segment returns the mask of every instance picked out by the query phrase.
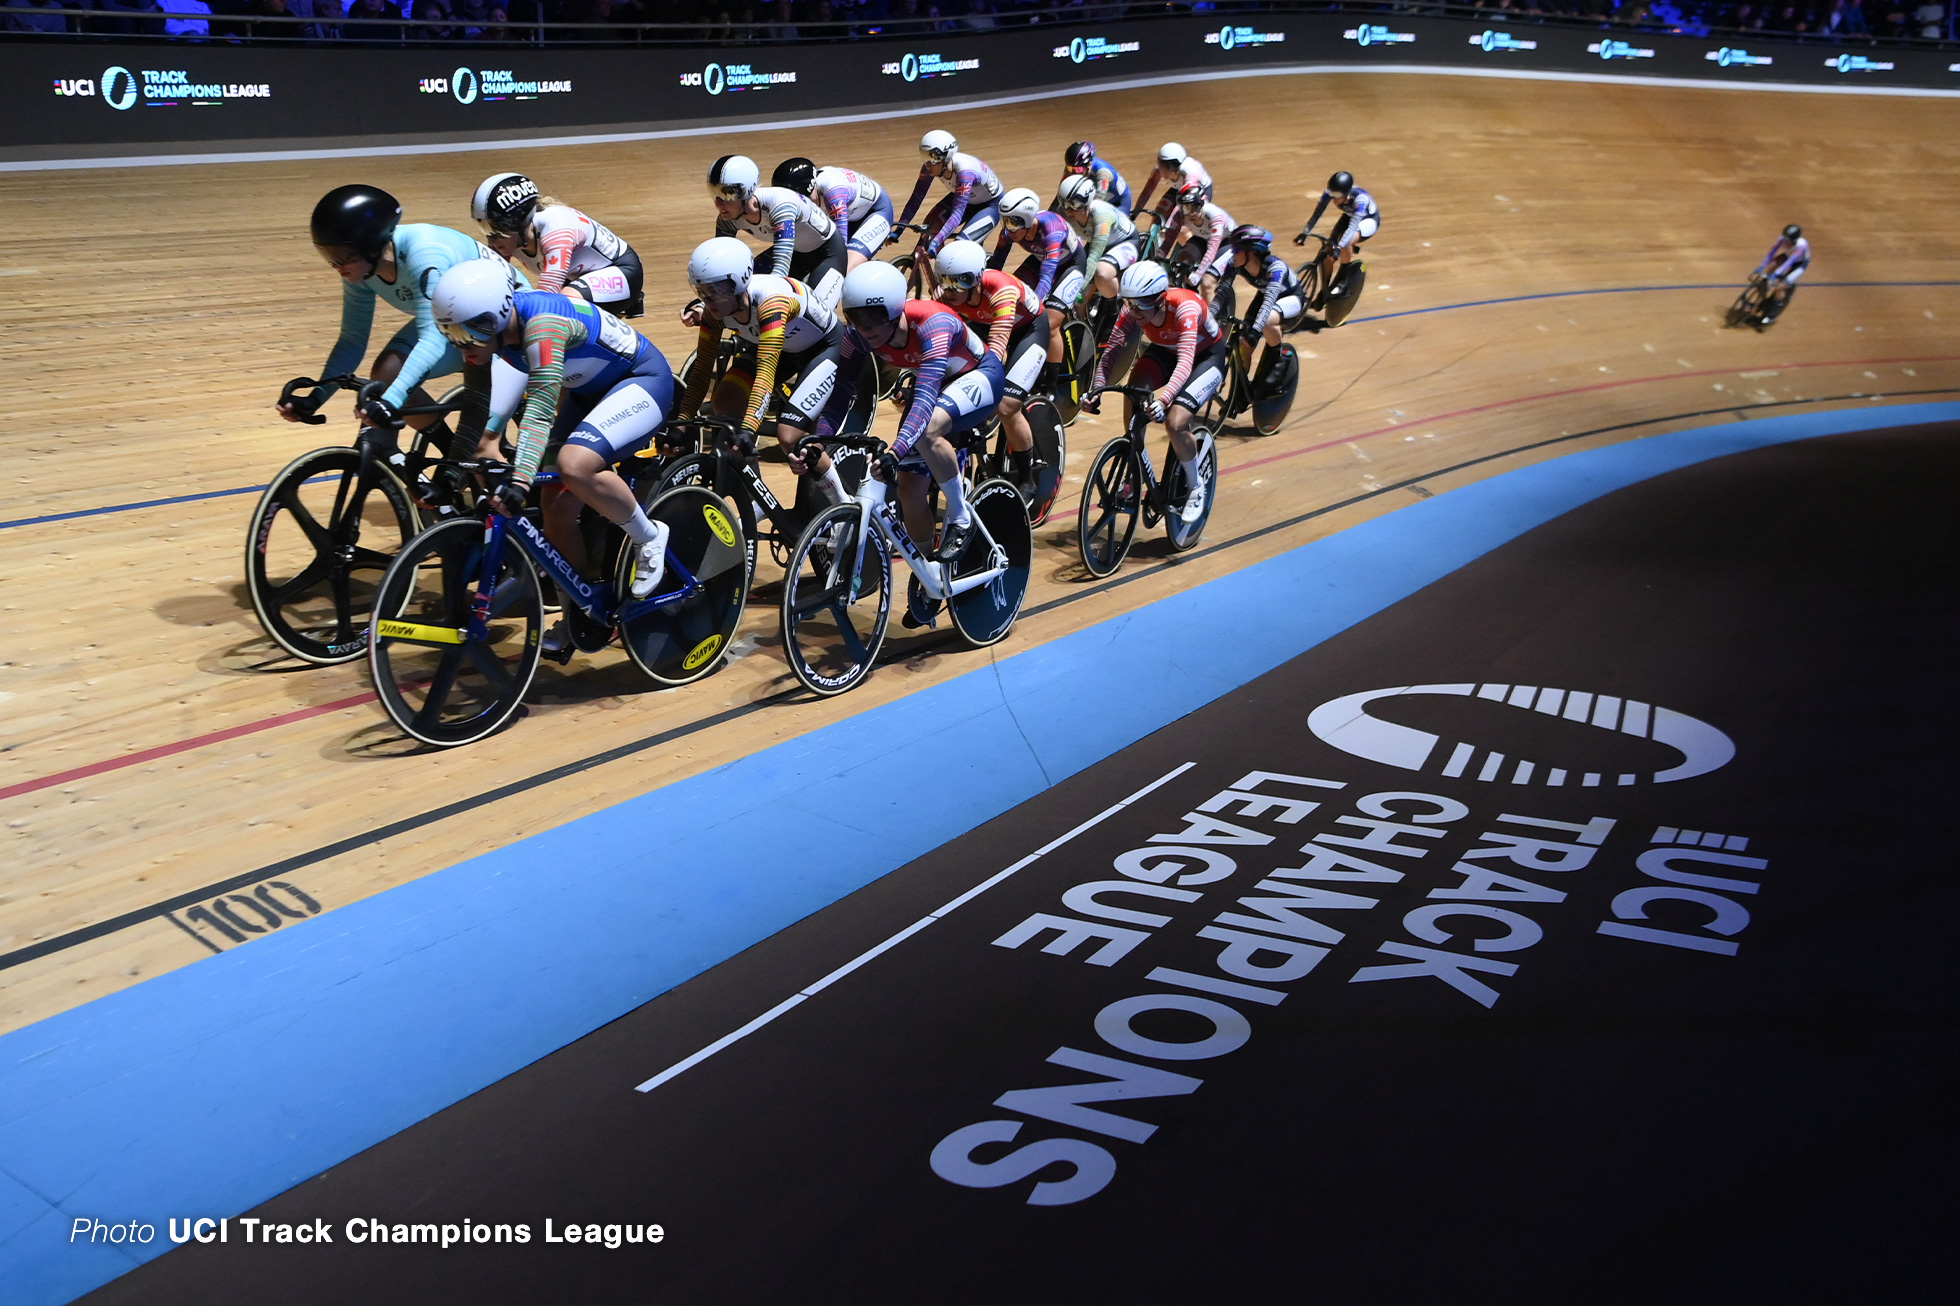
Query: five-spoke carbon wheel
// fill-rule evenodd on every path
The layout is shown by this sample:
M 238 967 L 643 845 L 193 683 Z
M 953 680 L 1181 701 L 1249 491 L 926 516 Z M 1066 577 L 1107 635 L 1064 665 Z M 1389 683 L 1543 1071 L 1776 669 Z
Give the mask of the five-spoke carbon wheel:
M 815 693 L 828 696 L 847 692 L 870 674 L 889 622 L 892 589 L 891 555 L 883 538 L 863 520 L 859 503 L 833 505 L 814 519 L 793 550 L 783 589 L 781 624 L 785 654 L 795 678 Z
M 458 519 L 437 524 L 408 543 L 388 568 L 377 595 L 369 655 L 374 684 L 385 711 L 407 735 L 440 748 L 472 743 L 497 731 L 517 712 L 536 671 L 543 623 L 542 597 L 536 571 L 514 538 L 505 537 L 498 571 L 491 585 L 486 639 L 473 641 L 468 635 L 483 559 L 486 529 L 478 519 Z
M 419 530 L 416 512 L 400 480 L 378 463 L 371 466 L 371 480 L 364 489 L 360 480 L 361 452 L 355 447 L 329 447 L 305 453 L 281 471 L 261 497 L 251 520 L 246 553 L 247 586 L 256 613 L 268 636 L 291 656 L 322 666 L 357 660 L 367 649 L 369 620 L 376 590 L 395 553 Z

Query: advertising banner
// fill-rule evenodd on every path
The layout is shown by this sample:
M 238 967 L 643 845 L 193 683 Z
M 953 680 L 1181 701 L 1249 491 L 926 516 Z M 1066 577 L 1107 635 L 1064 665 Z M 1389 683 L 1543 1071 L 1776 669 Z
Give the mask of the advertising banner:
M 425 48 L 231 47 L 192 43 L 82 44 L 23 42 L 0 45 L 0 116 L 8 122 L 11 153 L 67 146 L 155 148 L 217 143 L 330 141 L 361 137 L 401 141 L 592 131 L 660 130 L 730 120 L 808 116 L 1049 91 L 1155 77 L 1277 66 L 1424 66 L 1684 78 L 1719 84 L 1765 82 L 1960 89 L 1959 65 L 1935 51 L 1887 50 L 1855 55 L 1835 46 L 1750 40 L 1743 45 L 1667 35 L 1397 16 L 1256 14 L 1167 18 L 894 40 L 773 46 L 607 49 L 464 45 Z

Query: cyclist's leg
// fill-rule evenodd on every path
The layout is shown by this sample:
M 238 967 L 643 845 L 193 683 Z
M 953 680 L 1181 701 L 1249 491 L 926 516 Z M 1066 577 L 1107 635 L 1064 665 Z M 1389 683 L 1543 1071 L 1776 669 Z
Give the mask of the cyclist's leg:
M 1046 374 L 1052 343 L 1059 339 L 1059 332 L 1053 331 L 1049 313 L 1044 313 L 1023 326 L 1009 342 L 1004 373 L 1004 392 L 999 404 L 999 414 L 1007 431 L 1010 450 L 1018 455 L 1033 449 L 1033 431 L 1022 411 L 1029 394 L 1037 389 Z
M 833 228 L 831 235 L 823 245 L 814 250 L 793 254 L 788 275 L 811 287 L 816 298 L 825 308 L 834 312 L 841 296 L 842 284 L 848 263 L 848 243 L 841 228 Z
M 1130 386 L 1145 387 L 1154 391 L 1163 385 L 1175 367 L 1175 353 L 1167 347 L 1158 345 L 1147 345 L 1133 363 L 1127 381 Z M 1125 395 L 1123 415 L 1126 429 L 1133 416 L 1134 399 Z
M 656 353 L 597 400 L 573 426 L 558 455 L 558 468 L 571 495 L 560 496 L 560 502 L 573 498 L 592 507 L 621 528 L 635 545 L 647 545 L 660 541 L 658 527 L 647 518 L 628 484 L 612 468 L 615 463 L 650 442 L 676 400 L 673 376 Z M 589 562 L 577 526 L 577 505 L 547 516 L 547 535 L 583 575 Z M 555 525 L 564 536 L 552 533 Z
M 865 262 L 876 258 L 891 233 L 893 222 L 893 209 L 890 194 L 882 192 L 873 209 L 855 224 L 847 243 L 847 272 Z
M 393 384 L 418 340 L 418 327 L 412 319 L 386 343 L 375 359 L 369 372 L 370 380 Z M 428 377 L 444 376 L 462 372 L 463 361 L 459 350 L 452 344 L 446 344 L 444 352 L 428 373 Z M 411 389 L 407 397 L 409 403 L 418 406 L 434 403 L 433 397 L 419 384 Z M 420 431 L 440 419 L 424 415 L 405 419 L 409 428 Z
M 1197 356 L 1188 379 L 1167 410 L 1166 423 L 1175 455 L 1184 467 L 1187 485 L 1197 484 L 1194 462 L 1200 451 L 1195 437 L 1191 434 L 1190 427 L 1196 413 L 1208 403 L 1222 385 L 1227 341 L 1221 340 Z
M 1254 376 L 1264 375 L 1282 344 L 1287 325 L 1297 320 L 1305 308 L 1299 293 L 1282 294 L 1276 301 L 1262 332 L 1264 347 L 1257 366 L 1253 371 Z
M 1133 238 L 1108 247 L 1100 258 L 1095 273 L 1095 285 L 1098 294 L 1111 300 L 1119 298 L 1121 274 L 1138 261 L 1141 251 L 1138 241 Z
M 922 457 L 946 500 L 945 516 L 950 544 L 972 522 L 958 470 L 957 456 L 948 437 L 977 428 L 994 415 L 1005 386 L 1000 362 L 989 355 L 980 366 L 944 385 L 913 456 Z M 919 501 L 922 529 L 930 531 L 930 521 L 924 519 L 924 495 L 921 489 Z M 908 516 L 908 533 L 914 528 Z M 915 543 L 929 537 L 915 536 Z
M 631 280 L 623 266 L 608 265 L 581 273 L 566 284 L 565 291 L 581 296 L 589 303 L 623 317 L 635 295 Z
M 1062 326 L 1073 307 L 1081 298 L 1085 280 L 1087 247 L 1083 246 L 1058 266 L 1045 307 L 1049 330 L 1049 340 L 1046 355 L 1049 371 L 1042 379 L 1041 389 L 1046 389 L 1054 370 L 1059 368 L 1063 360 Z
M 738 421 L 746 411 L 754 382 L 754 356 L 752 348 L 746 346 L 739 350 L 715 386 L 710 396 L 708 407 L 712 415 Z
M 973 241 L 984 245 L 999 227 L 1000 221 L 999 201 L 986 205 L 970 204 L 957 233 L 957 238 Z
M 829 503 L 839 503 L 850 497 L 828 452 L 817 446 L 815 456 L 806 461 L 797 451 L 800 441 L 814 430 L 839 385 L 842 372 L 839 345 L 833 344 L 814 348 L 797 355 L 785 354 L 778 364 L 780 374 L 795 380 L 795 389 L 780 410 L 777 428 L 779 442 L 792 468 L 811 477 Z

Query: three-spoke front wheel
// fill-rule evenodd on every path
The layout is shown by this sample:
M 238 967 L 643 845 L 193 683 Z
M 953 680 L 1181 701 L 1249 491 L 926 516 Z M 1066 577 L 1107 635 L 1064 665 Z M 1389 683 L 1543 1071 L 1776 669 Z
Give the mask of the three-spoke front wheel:
M 367 649 L 369 619 L 377 588 L 393 557 L 418 529 L 416 513 L 401 482 L 380 464 L 372 465 L 368 483 L 360 480 L 361 452 L 355 447 L 328 447 L 304 454 L 285 467 L 262 495 L 251 519 L 246 552 L 247 587 L 257 616 L 269 637 L 290 655 L 320 666 L 357 660 Z
M 517 712 L 538 665 L 543 619 L 542 598 L 537 573 L 515 540 L 506 538 L 496 576 L 490 580 L 487 639 L 470 639 L 469 626 L 482 572 L 486 530 L 481 521 L 460 518 L 433 526 L 406 545 L 388 568 L 376 597 L 368 652 L 376 693 L 389 716 L 410 737 L 441 748 L 469 744 L 496 732 Z
M 1120 566 L 1134 539 L 1142 504 L 1143 492 L 1141 462 L 1128 437 L 1119 437 L 1108 442 L 1097 455 L 1086 476 L 1078 516 L 1079 551 L 1086 570 L 1095 578 L 1110 575 Z
M 814 692 L 826 696 L 847 692 L 869 675 L 887 631 L 892 593 L 891 557 L 883 537 L 865 520 L 858 502 L 832 505 L 811 522 L 793 550 L 785 579 L 781 609 L 781 626 L 786 657 L 797 680 Z

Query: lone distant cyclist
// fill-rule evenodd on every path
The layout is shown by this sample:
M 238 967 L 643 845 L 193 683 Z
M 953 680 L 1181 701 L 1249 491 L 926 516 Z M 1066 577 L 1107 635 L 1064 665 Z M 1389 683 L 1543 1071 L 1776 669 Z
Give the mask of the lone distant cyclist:
M 1323 259 L 1321 285 L 1309 308 L 1322 309 L 1336 280 L 1337 268 L 1347 266 L 1361 245 L 1378 231 L 1381 218 L 1379 207 L 1369 193 L 1356 185 L 1353 175 L 1344 169 L 1332 175 L 1305 228 L 1294 237 L 1294 245 L 1303 245 L 1331 203 L 1337 208 L 1341 216 L 1330 234 Z
M 1795 223 L 1786 226 L 1753 275 L 1766 279 L 1768 294 L 1764 303 L 1761 319 L 1764 326 L 1774 323 L 1786 308 L 1809 264 L 1811 255 L 1810 243 L 1803 236 L 1801 226 Z

